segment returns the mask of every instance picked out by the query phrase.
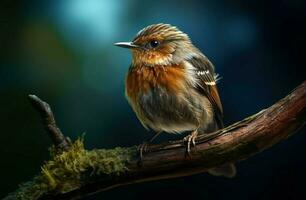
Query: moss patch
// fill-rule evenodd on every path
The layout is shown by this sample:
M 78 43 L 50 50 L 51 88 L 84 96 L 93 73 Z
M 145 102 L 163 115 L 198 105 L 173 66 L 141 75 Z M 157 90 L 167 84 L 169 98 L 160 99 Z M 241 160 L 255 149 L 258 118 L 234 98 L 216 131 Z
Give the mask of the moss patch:
M 49 188 L 47 184 L 43 182 L 42 181 L 41 177 L 37 176 L 31 181 L 24 183 L 19 186 L 19 189 L 5 197 L 3 200 L 35 200 L 42 196 L 44 194 L 49 191 Z
M 123 148 L 119 147 L 112 149 L 102 149 L 86 150 L 84 147 L 83 139 L 79 139 L 73 143 L 71 148 L 69 151 L 58 153 L 51 147 L 51 159 L 42 166 L 41 173 L 30 182 L 21 185 L 19 189 L 5 198 L 5 200 L 17 199 L 20 200 L 32 200 L 37 199 L 44 194 L 52 192 L 53 194 L 58 193 L 65 193 L 80 187 L 88 179 L 101 177 L 105 175 L 110 176 L 115 176 L 127 170 L 126 163 L 135 156 L 137 152 L 136 147 Z

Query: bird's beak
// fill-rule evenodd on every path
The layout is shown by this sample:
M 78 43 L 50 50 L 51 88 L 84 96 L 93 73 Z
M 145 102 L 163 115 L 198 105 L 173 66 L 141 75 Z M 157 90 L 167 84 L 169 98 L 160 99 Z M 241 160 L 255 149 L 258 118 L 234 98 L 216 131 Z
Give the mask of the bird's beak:
M 117 46 L 125 48 L 131 48 L 129 49 L 133 48 L 137 48 L 141 47 L 132 43 L 134 42 L 117 42 L 119 43 L 114 43 L 115 46 Z

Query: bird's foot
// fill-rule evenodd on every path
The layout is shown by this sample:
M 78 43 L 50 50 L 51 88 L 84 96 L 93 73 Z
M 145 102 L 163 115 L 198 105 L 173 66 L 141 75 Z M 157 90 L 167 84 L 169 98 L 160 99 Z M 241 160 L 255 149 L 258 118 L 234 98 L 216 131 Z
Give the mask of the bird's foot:
M 146 142 L 145 140 L 143 143 L 138 146 L 138 149 L 140 158 L 140 162 L 142 162 L 143 158 L 143 153 L 146 152 L 148 144 L 147 140 Z
M 186 143 L 187 141 L 187 146 L 186 150 L 188 155 L 190 154 L 191 150 L 191 145 L 192 143 L 193 147 L 196 147 L 196 143 L 195 140 L 198 134 L 198 133 L 197 129 L 193 131 L 190 135 L 187 136 L 183 139 Z
M 143 157 L 143 153 L 147 151 L 148 144 L 152 142 L 161 132 L 160 130 L 159 132 L 158 132 L 154 135 L 149 140 L 145 140 L 141 145 L 140 144 L 138 148 L 140 159 L 139 165 L 140 164 L 142 164 Z

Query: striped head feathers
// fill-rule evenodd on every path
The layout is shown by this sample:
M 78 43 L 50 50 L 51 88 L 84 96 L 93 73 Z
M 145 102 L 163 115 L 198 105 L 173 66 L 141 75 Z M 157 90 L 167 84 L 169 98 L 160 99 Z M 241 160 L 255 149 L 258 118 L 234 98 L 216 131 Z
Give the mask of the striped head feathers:
M 160 23 L 147 26 L 138 32 L 135 38 L 131 42 L 125 43 L 116 43 L 115 45 L 132 49 L 133 59 L 132 64 L 138 66 L 140 65 L 145 66 L 153 67 L 156 65 L 162 65 L 164 66 L 174 64 L 179 64 L 185 59 L 189 58 L 200 52 L 193 46 L 188 35 L 180 30 L 176 27 L 169 24 L 164 24 Z

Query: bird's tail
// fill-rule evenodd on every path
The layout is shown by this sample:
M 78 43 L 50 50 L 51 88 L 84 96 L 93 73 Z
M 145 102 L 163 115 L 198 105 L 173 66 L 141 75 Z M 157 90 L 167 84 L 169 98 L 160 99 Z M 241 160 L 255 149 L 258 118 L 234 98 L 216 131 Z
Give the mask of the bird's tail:
M 235 177 L 236 173 L 236 168 L 234 164 L 232 163 L 229 163 L 222 165 L 209 170 L 208 171 L 209 174 L 216 176 L 221 176 L 229 178 L 231 178 Z M 216 130 L 224 128 L 223 121 L 221 116 L 216 116 L 215 119 Z
M 232 163 L 228 163 L 230 164 L 225 164 L 212 169 L 208 170 L 208 173 L 215 176 L 222 176 L 227 178 L 231 178 L 235 177 L 236 173 L 236 168 L 234 164 Z

